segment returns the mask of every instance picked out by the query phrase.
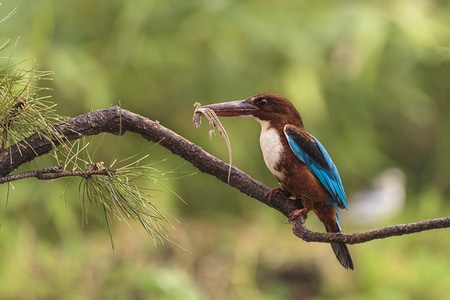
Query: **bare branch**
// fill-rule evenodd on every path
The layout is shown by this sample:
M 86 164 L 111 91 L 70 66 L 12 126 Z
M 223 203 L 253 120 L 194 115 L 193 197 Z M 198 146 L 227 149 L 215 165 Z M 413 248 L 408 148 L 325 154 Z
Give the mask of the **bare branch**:
M 321 242 L 325 243 L 336 242 L 340 242 L 348 244 L 355 244 L 364 243 L 376 239 L 380 239 L 425 231 L 429 230 L 446 228 L 450 227 L 450 217 L 437 218 L 413 223 L 395 225 L 363 232 L 350 234 L 332 233 L 322 233 L 310 231 L 305 225 L 304 218 L 300 216 L 293 224 L 293 231 L 296 236 L 308 242 Z
M 68 141 L 75 140 L 85 136 L 95 135 L 104 132 L 120 135 L 130 131 L 138 134 L 150 141 L 157 142 L 175 154 L 184 158 L 201 171 L 209 174 L 226 183 L 228 182 L 229 165 L 208 153 L 198 146 L 156 122 L 137 114 L 128 111 L 116 106 L 110 108 L 91 112 L 70 119 L 65 123 L 55 127 L 56 131 Z M 303 216 L 293 222 L 293 233 L 306 241 L 325 242 L 343 242 L 349 244 L 363 243 L 371 240 L 384 238 L 434 229 L 450 227 L 450 218 L 435 219 L 414 223 L 392 226 L 360 233 L 349 234 L 323 233 L 312 232 L 305 227 Z M 4 178 L 21 165 L 49 152 L 54 147 L 60 145 L 62 139 L 56 138 L 52 141 L 47 140 L 38 134 L 34 134 L 20 143 L 0 151 L 0 177 Z M 233 166 L 230 178 L 229 185 L 288 216 L 295 210 L 302 208 L 300 201 L 290 201 L 287 196 L 277 192 L 269 199 L 268 194 L 272 190 Z
M 96 175 L 109 175 L 115 173 L 116 170 L 91 168 L 87 170 L 82 171 L 78 171 L 62 170 L 62 166 L 53 166 L 51 167 L 14 174 L 5 176 L 0 178 L 0 184 L 33 177 L 42 180 L 46 180 L 57 179 L 67 177 L 80 177 L 87 178 Z
M 34 177 L 38 178 L 38 177 L 43 175 L 44 174 L 53 173 L 57 172 L 61 170 L 61 166 L 55 166 L 51 167 L 45 168 L 44 169 L 29 171 L 5 176 L 0 178 L 0 184 L 10 182 L 27 178 Z

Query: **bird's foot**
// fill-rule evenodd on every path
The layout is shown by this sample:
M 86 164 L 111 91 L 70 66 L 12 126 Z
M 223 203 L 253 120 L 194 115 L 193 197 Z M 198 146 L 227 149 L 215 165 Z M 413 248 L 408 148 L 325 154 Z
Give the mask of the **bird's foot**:
M 289 216 L 288 221 L 290 223 L 294 222 L 299 216 L 305 213 L 308 213 L 310 209 L 304 208 L 301 209 L 297 209 L 292 212 Z
M 268 197 L 269 202 L 273 196 L 280 195 L 280 194 L 286 196 L 286 197 L 290 197 L 291 195 L 290 193 L 286 191 L 281 188 L 275 188 L 266 193 L 266 197 Z

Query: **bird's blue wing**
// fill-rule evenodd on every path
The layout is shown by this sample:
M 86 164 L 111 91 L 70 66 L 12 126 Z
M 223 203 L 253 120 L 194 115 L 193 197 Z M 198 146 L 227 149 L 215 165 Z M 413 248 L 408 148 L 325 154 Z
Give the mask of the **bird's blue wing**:
M 330 194 L 337 205 L 342 208 L 347 208 L 346 196 L 343 187 L 338 171 L 330 156 L 320 142 L 313 136 L 302 130 L 298 130 L 296 126 L 287 124 L 284 128 L 284 132 L 291 149 L 295 154 L 311 171 Z

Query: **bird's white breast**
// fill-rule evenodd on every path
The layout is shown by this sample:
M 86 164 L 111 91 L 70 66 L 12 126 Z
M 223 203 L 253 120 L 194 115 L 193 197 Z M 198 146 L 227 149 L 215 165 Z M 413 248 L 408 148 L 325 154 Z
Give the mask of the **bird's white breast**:
M 282 144 L 280 140 L 280 137 L 276 130 L 270 127 L 270 122 L 258 120 L 261 125 L 260 145 L 261 147 L 264 159 L 266 165 L 273 175 L 277 177 L 280 181 L 284 179 L 284 174 L 277 169 L 277 166 L 281 158 L 282 150 Z

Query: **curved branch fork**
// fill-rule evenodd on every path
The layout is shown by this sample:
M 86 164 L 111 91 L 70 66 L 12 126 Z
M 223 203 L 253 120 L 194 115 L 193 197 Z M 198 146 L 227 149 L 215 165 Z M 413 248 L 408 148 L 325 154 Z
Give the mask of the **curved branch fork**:
M 230 179 L 228 184 L 229 165 L 208 153 L 201 148 L 176 133 L 154 121 L 116 106 L 109 108 L 90 112 L 67 120 L 64 124 L 58 125 L 53 128 L 61 135 L 50 141 L 37 134 L 32 135 L 20 143 L 0 151 L 0 177 L 7 176 L 21 165 L 49 152 L 64 141 L 72 141 L 83 137 L 106 132 L 117 135 L 121 135 L 128 131 L 139 134 L 145 139 L 158 143 L 189 162 L 201 171 L 209 174 L 250 196 L 288 216 L 295 210 L 302 208 L 299 201 L 291 201 L 281 193 L 275 193 L 269 198 L 271 189 L 234 167 L 232 169 Z M 323 242 L 343 242 L 349 244 L 363 243 L 374 239 L 378 239 L 440 228 L 450 227 L 450 217 L 424 221 L 420 222 L 393 226 L 349 235 L 344 234 L 322 233 L 312 232 L 305 227 L 303 215 L 293 222 L 294 234 L 306 241 Z

